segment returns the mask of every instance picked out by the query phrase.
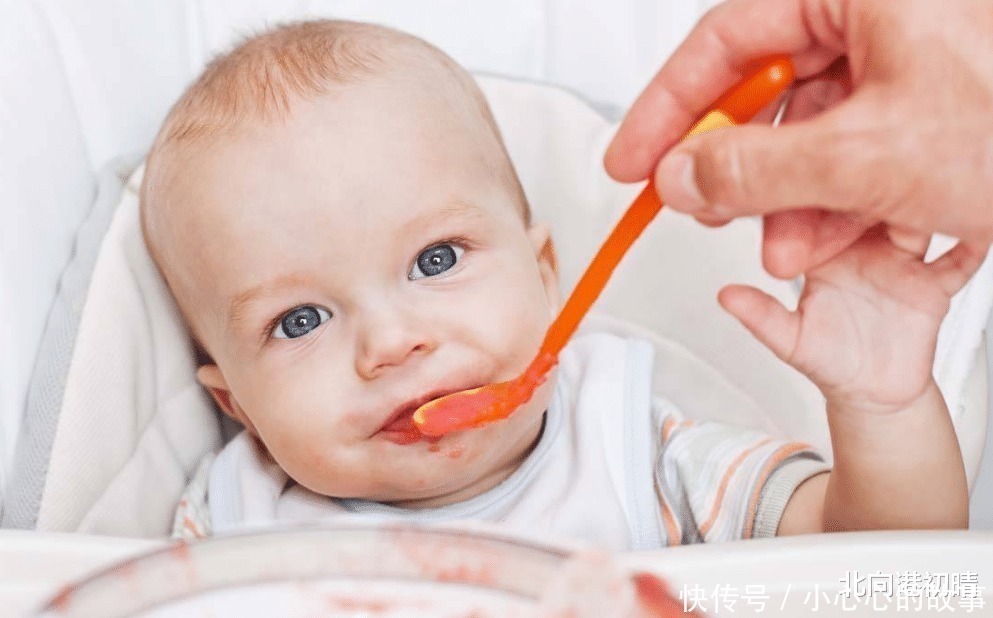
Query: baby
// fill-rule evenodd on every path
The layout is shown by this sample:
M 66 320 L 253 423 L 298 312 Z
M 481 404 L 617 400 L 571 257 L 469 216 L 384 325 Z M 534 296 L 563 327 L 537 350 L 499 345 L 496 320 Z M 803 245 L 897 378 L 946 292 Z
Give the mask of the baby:
M 923 248 L 899 249 L 879 230 L 808 275 L 799 308 L 793 314 L 756 290 L 733 285 L 722 292 L 720 302 L 777 355 L 809 377 L 825 394 L 834 452 L 833 471 L 808 447 L 721 425 L 686 421 L 652 386 L 653 348 L 647 343 L 603 333 L 581 335 L 561 354 L 559 367 L 528 403 L 505 421 L 432 440 L 411 438 L 410 417 L 418 405 L 448 393 L 515 377 L 527 366 L 561 303 L 550 229 L 531 220 L 528 204 L 483 95 L 469 74 L 428 43 L 384 27 L 340 21 L 310 21 L 281 27 L 254 38 L 212 63 L 172 109 L 149 155 L 141 202 L 145 240 L 205 358 L 197 376 L 221 409 L 245 429 L 196 472 L 176 513 L 176 535 L 195 537 L 243 527 L 367 513 L 416 521 L 487 520 L 535 537 L 581 540 L 617 550 L 830 530 L 964 527 L 969 493 L 948 410 L 930 374 L 938 328 L 951 298 L 982 259 L 961 248 L 924 265 Z

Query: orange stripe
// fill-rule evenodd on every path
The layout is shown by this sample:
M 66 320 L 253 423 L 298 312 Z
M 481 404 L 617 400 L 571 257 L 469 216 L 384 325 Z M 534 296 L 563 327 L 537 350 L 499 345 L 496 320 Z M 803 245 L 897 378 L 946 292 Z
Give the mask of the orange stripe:
M 667 535 L 667 546 L 677 545 L 681 545 L 681 527 L 673 512 L 672 508 L 666 499 L 664 492 L 656 479 L 656 489 L 659 499 Z M 663 423 L 661 434 L 662 440 L 661 445 L 666 444 L 671 437 L 674 431 L 679 427 L 688 427 L 693 425 L 692 421 L 686 420 L 679 422 L 673 416 L 668 416 Z
M 663 423 L 662 430 L 661 429 L 662 444 L 665 444 L 672 436 L 672 434 L 677 427 L 690 427 L 695 423 L 689 420 L 685 420 L 681 422 L 677 421 L 674 417 L 668 416 Z
M 744 538 L 751 538 L 754 526 L 754 522 L 757 515 L 757 505 L 761 491 L 768 477 L 772 472 L 782 461 L 798 452 L 812 448 L 809 444 L 803 443 L 789 443 L 780 448 L 766 464 L 763 468 L 756 484 L 749 502 L 748 511 L 750 515 L 744 531 Z
M 675 428 L 678 422 L 672 416 L 668 416 L 665 420 L 663 424 L 661 432 L 662 442 L 664 445 L 667 442 L 672 432 Z
M 699 529 L 702 536 L 706 535 L 715 522 L 720 512 L 720 507 L 722 502 L 731 478 L 747 457 L 763 446 L 771 442 L 772 438 L 766 438 L 739 454 L 724 475 L 718 488 L 710 517 L 701 525 Z
M 196 538 L 201 539 L 205 536 L 196 523 L 188 516 L 184 514 L 184 527 L 188 529 Z

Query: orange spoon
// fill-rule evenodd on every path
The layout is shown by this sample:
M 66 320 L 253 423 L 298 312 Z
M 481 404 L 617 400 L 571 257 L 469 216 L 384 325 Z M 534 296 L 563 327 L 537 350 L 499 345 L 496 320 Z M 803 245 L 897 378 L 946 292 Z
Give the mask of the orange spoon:
M 477 427 L 506 418 L 521 405 L 530 399 L 537 387 L 544 382 L 550 369 L 557 363 L 557 357 L 605 286 L 613 271 L 630 247 L 663 206 L 650 180 L 614 228 L 575 287 L 556 320 L 550 325 L 536 357 L 522 375 L 512 380 L 446 395 L 419 407 L 412 417 L 415 425 L 423 435 L 436 436 Z M 685 137 L 706 131 L 746 122 L 765 106 L 773 101 L 789 86 L 795 75 L 792 63 L 787 56 L 775 56 L 753 64 L 746 78 L 715 103 L 714 108 L 692 127 Z

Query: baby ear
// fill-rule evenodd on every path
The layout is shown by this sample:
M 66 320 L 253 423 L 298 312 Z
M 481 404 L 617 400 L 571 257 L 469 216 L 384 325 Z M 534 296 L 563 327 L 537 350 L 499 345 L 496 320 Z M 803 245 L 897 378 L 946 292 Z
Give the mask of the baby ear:
M 215 364 L 206 364 L 197 369 L 197 379 L 208 391 L 224 413 L 242 424 L 252 435 L 258 435 L 253 424 L 233 396 L 219 367 Z
M 527 232 L 532 245 L 542 281 L 550 307 L 556 313 L 561 305 L 561 292 L 559 286 L 559 276 L 557 259 L 549 225 L 537 223 L 531 225 Z

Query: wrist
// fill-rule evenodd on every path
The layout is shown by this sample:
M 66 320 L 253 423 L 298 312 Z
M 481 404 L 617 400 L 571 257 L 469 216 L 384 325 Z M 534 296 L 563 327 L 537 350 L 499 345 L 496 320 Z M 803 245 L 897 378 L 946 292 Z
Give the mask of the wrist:
M 939 400 L 941 405 L 945 403 L 936 383 L 932 377 L 914 394 L 896 401 L 877 400 L 870 395 L 853 396 L 848 394 L 832 393 L 825 393 L 827 414 L 831 417 L 840 419 L 852 416 L 858 418 L 883 418 L 902 413 L 937 405 Z
M 937 385 L 931 380 L 920 397 L 897 409 L 877 403 L 866 405 L 862 402 L 829 403 L 828 419 L 833 457 L 833 468 L 825 499 L 825 527 L 832 530 L 916 528 L 948 528 L 965 526 L 968 520 L 968 489 L 964 465 L 952 421 Z
M 906 456 L 906 449 L 920 447 L 920 441 L 936 437 L 936 432 L 955 434 L 943 397 L 932 379 L 917 398 L 898 404 L 860 400 L 827 401 L 827 419 L 835 458 L 843 461 L 850 457 L 888 457 L 887 453 L 899 458 Z
M 932 380 L 919 397 L 897 408 L 886 404 L 860 402 L 856 404 L 848 402 L 840 406 L 829 402 L 827 418 L 832 442 L 832 448 L 837 464 L 850 459 L 894 459 L 889 464 L 899 466 L 898 460 L 906 458 L 908 450 L 927 452 L 932 449 L 926 443 L 940 439 L 938 435 L 950 437 L 949 447 L 953 441 L 957 450 L 952 422 L 943 398 L 936 384 Z

